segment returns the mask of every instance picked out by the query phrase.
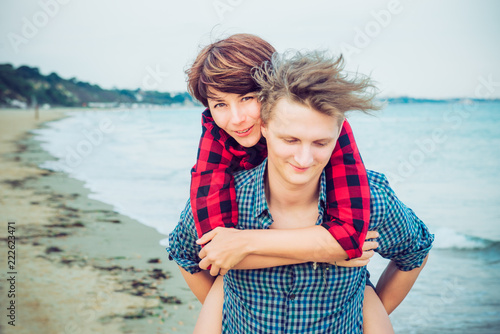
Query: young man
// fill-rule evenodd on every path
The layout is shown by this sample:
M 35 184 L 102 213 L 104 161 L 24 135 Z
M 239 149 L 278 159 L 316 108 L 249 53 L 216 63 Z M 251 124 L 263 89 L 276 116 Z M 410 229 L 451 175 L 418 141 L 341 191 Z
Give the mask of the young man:
M 280 240 L 273 240 L 273 230 L 294 229 L 306 229 L 322 223 L 326 209 L 326 181 L 324 169 L 336 144 L 344 118 L 344 111 L 352 109 L 352 102 L 356 101 L 355 90 L 339 80 L 341 61 L 333 61 L 315 53 L 286 58 L 274 57 L 272 63 L 256 72 L 255 77 L 262 89 L 260 95 L 261 102 L 262 132 L 267 141 L 268 159 L 255 168 L 235 175 L 236 196 L 239 210 L 238 230 L 218 228 L 201 241 L 212 240 L 203 250 L 196 242 L 197 237 L 189 202 L 181 217 L 181 221 L 170 237 L 170 255 L 190 276 L 186 278 L 191 287 L 200 286 L 210 280 L 209 275 L 200 269 L 214 263 L 220 253 L 239 253 L 243 260 L 229 269 L 248 269 L 244 270 L 229 270 L 224 277 L 223 333 L 363 333 L 362 309 L 367 273 L 365 267 L 343 267 L 328 263 L 313 263 L 298 259 L 293 255 L 294 249 L 301 253 L 301 243 L 289 245 L 287 250 L 276 250 L 274 244 L 280 244 Z M 397 199 L 383 175 L 373 172 L 367 172 L 372 195 L 370 229 L 380 232 L 378 252 L 392 261 L 378 283 L 377 292 L 388 314 L 392 311 L 408 293 L 425 261 L 433 240 L 426 227 L 412 212 Z M 256 260 L 260 260 L 260 269 L 254 269 Z

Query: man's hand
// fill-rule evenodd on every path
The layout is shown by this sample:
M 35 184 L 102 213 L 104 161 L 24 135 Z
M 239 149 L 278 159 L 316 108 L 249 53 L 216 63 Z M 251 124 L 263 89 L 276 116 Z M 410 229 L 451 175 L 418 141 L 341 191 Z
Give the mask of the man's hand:
M 374 239 L 379 237 L 379 233 L 375 231 L 368 231 L 363 247 L 362 246 L 363 253 L 361 257 L 355 258 L 350 260 L 346 260 L 333 262 L 330 264 L 334 264 L 338 266 L 349 267 L 360 267 L 365 266 L 369 263 L 370 259 L 374 254 L 374 249 L 378 248 L 378 242 L 369 240 L 370 239 Z
M 195 242 L 200 245 L 205 245 L 200 252 L 199 256 L 202 260 L 199 264 L 199 268 L 206 270 L 211 266 L 210 273 L 212 276 L 223 275 L 243 260 L 248 254 L 245 238 L 243 236 L 245 231 L 232 228 L 226 228 L 218 227 L 207 233 Z

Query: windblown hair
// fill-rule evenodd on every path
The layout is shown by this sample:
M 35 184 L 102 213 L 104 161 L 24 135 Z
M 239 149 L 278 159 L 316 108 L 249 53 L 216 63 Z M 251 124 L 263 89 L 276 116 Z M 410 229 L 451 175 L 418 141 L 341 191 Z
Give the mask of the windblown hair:
M 304 105 L 324 114 L 337 117 L 342 121 L 347 111 L 356 110 L 366 111 L 380 109 L 374 98 L 377 90 L 369 77 L 357 74 L 351 79 L 344 70 L 344 63 L 342 55 L 335 59 L 328 56 L 323 52 L 315 51 L 309 52 L 286 53 L 282 55 L 274 54 L 271 60 L 254 69 L 253 74 L 255 80 L 261 89 L 258 97 L 262 103 L 261 108 L 261 117 L 264 125 L 270 120 L 274 109 L 279 100 L 285 98 L 289 101 Z
M 213 91 L 216 90 L 226 93 L 245 94 L 260 90 L 252 77 L 251 73 L 253 68 L 260 65 L 266 61 L 270 61 L 271 57 L 275 50 L 269 43 L 257 36 L 249 34 L 236 34 L 227 38 L 208 45 L 201 50 L 191 67 L 186 71 L 189 93 L 206 107 L 209 105 L 207 99 L 213 97 Z

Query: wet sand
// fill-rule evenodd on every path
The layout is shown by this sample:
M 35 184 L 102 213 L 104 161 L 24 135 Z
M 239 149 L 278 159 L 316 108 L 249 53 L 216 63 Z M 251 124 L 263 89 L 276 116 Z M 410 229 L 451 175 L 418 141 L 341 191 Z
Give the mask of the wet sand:
M 65 117 L 65 110 L 41 110 L 39 120 L 35 120 L 33 110 L 0 110 L 0 217 L 0 275 L 2 282 L 0 293 L 1 315 L 0 332 L 7 333 L 191 333 L 201 306 L 187 287 L 174 263 L 169 261 L 164 247 L 159 245 L 159 240 L 166 238 L 154 230 L 114 211 L 111 206 L 88 198 L 89 192 L 80 181 L 70 178 L 66 174 L 41 169 L 37 165 L 51 158 L 32 137 L 29 131 L 41 126 L 45 122 Z M 12 271 L 8 266 L 8 247 L 13 247 L 13 243 L 7 243 L 8 236 L 15 235 L 15 263 Z M 5 308 L 13 302 L 15 306 L 15 327 L 10 324 L 9 311 Z M 11 227 L 9 235 L 8 222 L 14 222 Z M 5 281 L 13 276 L 15 280 Z

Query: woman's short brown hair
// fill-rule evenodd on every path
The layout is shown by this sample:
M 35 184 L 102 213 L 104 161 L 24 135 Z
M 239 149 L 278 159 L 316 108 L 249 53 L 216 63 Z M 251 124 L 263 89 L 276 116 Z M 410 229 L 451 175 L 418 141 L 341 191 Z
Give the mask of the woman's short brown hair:
M 217 90 L 225 93 L 246 94 L 252 92 L 258 91 L 259 87 L 252 77 L 251 71 L 253 67 L 260 66 L 264 61 L 269 61 L 275 50 L 269 43 L 257 36 L 249 34 L 236 34 L 227 38 L 208 45 L 201 50 L 191 67 L 186 71 L 189 93 L 206 107 L 208 106 L 207 98 L 210 98 L 211 90 Z
M 272 111 L 280 99 L 285 98 L 289 101 L 307 106 L 321 113 L 337 117 L 342 121 L 346 112 L 352 110 L 360 110 L 366 112 L 370 110 L 375 110 L 380 108 L 374 98 L 377 90 L 369 77 L 358 74 L 351 78 L 344 70 L 343 56 L 336 58 L 329 57 L 324 51 L 288 53 L 281 55 L 275 53 L 270 61 L 255 69 L 253 73 L 255 80 L 260 87 L 259 98 L 261 102 L 261 119 L 265 124 L 272 118 Z

